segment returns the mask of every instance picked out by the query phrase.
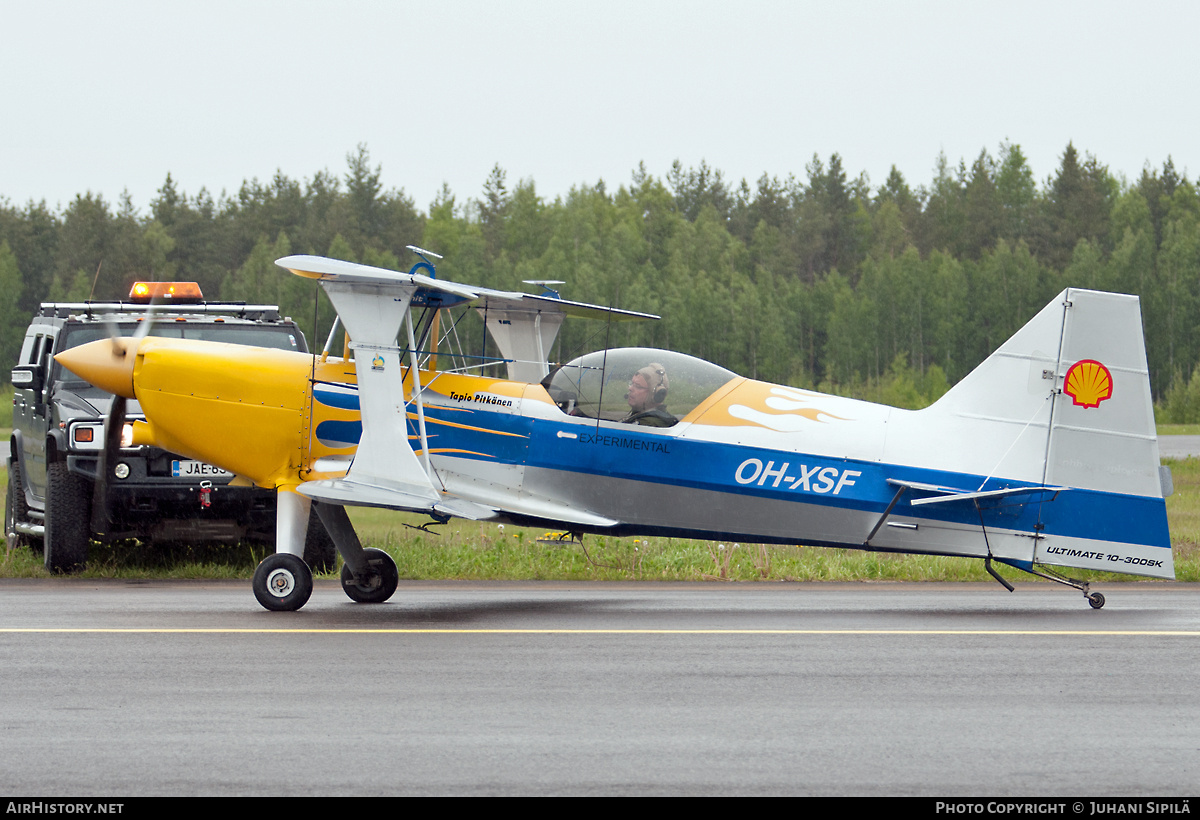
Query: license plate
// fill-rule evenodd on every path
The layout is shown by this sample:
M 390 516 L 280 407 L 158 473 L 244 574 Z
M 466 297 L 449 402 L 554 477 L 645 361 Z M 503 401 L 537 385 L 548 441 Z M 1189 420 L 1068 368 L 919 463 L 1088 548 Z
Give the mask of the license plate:
M 172 460 L 172 476 L 177 477 L 232 477 L 232 473 L 200 461 L 190 460 Z

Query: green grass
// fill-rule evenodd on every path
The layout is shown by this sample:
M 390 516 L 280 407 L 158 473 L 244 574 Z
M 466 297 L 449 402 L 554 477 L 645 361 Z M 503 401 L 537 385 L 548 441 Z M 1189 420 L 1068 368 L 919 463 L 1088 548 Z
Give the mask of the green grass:
M 664 538 L 585 537 L 584 543 L 542 543 L 543 531 L 456 520 L 429 533 L 413 528 L 423 517 L 378 509 L 356 508 L 350 512 L 364 545 L 384 548 L 395 558 L 403 579 L 762 581 L 991 581 L 981 561 L 975 559 L 898 555 L 854 550 L 791 546 L 770 546 Z M 93 544 L 84 578 L 141 579 L 249 579 L 265 552 L 244 545 L 154 548 L 132 541 L 111 545 Z M 1171 462 L 1176 492 L 1167 502 L 1178 580 L 1200 581 L 1200 458 Z M 0 557 L 0 578 L 49 577 L 38 555 L 28 549 L 6 549 Z M 1144 580 L 1137 576 L 1070 570 L 1070 575 L 1090 580 Z M 997 567 L 1002 575 L 1014 581 L 1032 581 L 1033 577 L 1008 567 Z
M 1166 500 L 1177 579 L 1184 581 L 1200 581 L 1200 459 L 1188 458 L 1181 460 L 1171 460 L 1163 462 L 1171 467 L 1175 493 Z
M 1157 435 L 1161 436 L 1168 435 L 1200 435 L 1200 424 L 1156 424 Z

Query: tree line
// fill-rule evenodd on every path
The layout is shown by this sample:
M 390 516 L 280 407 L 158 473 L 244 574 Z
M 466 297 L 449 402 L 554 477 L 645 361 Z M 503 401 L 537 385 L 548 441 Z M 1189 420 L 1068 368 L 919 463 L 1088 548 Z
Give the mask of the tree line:
M 802 173 L 731 182 L 716 168 L 675 164 L 660 178 L 639 165 L 624 185 L 582 184 L 550 200 L 528 178 L 512 183 L 497 165 L 474 196 L 460 198 L 445 185 L 425 212 L 402 190 L 383 190 L 382 171 L 362 145 L 348 155 L 345 173 L 246 181 L 234 195 L 186 194 L 169 174 L 144 213 L 125 194 L 115 205 L 89 191 L 56 212 L 41 202 L 18 206 L 0 198 L 0 355 L 13 362 L 29 317 L 41 302 L 123 298 L 135 278 L 197 280 L 208 297 L 278 304 L 323 343 L 333 313 L 311 282 L 283 274 L 272 261 L 290 253 L 312 253 L 405 270 L 416 260 L 404 247 L 412 243 L 442 254 L 438 275 L 455 281 L 509 290 L 529 290 L 523 280 L 564 279 L 563 297 L 661 314 L 663 321 L 610 327 L 568 321 L 560 337 L 561 359 L 616 344 L 671 347 L 752 377 L 918 407 L 934 399 L 974 367 L 1067 285 L 1117 291 L 1141 296 L 1153 388 L 1160 399 L 1176 394 L 1178 414 L 1200 418 L 1200 401 L 1182 401 L 1200 363 L 1200 200 L 1195 185 L 1168 160 L 1132 181 L 1113 175 L 1097 158 L 1067 145 L 1054 172 L 1039 184 L 1018 144 L 1007 143 L 956 165 L 939 155 L 931 181 L 914 186 L 896 169 L 877 187 L 863 173 L 851 178 L 838 155 L 812 158 Z

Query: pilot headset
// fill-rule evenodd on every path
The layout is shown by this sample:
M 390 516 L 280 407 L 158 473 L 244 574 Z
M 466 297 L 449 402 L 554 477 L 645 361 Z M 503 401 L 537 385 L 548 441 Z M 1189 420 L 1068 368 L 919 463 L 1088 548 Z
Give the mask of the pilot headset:
M 647 384 L 653 391 L 652 400 L 654 404 L 663 404 L 668 394 L 669 385 L 664 367 L 658 363 L 651 363 L 637 372 L 645 378 Z

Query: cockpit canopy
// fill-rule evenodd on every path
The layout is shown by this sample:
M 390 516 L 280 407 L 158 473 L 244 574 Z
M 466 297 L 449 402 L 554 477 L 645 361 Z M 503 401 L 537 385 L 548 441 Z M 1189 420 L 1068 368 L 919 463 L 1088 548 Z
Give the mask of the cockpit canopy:
M 548 390 L 555 401 L 567 414 L 616 421 L 628 420 L 632 410 L 629 398 L 630 382 L 638 371 L 651 365 L 661 367 L 661 376 L 656 373 L 650 387 L 652 391 L 665 385 L 665 396 L 661 402 L 671 416 L 680 420 L 712 394 L 738 375 L 709 362 L 676 352 L 649 348 L 621 348 L 594 352 L 578 358 L 562 366 L 550 376 Z

